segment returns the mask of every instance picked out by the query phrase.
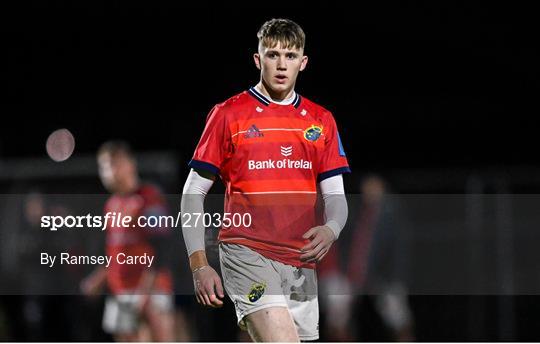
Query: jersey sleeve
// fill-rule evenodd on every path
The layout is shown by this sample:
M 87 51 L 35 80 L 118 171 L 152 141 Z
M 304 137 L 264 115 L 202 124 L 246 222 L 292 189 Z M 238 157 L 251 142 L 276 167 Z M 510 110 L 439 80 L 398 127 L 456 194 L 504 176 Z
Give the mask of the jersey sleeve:
M 231 146 L 231 141 L 230 132 L 228 127 L 223 109 L 219 106 L 215 106 L 208 115 L 205 128 L 196 148 L 192 159 L 188 165 L 192 168 L 205 170 L 215 175 L 219 175 Z
M 319 165 L 318 182 L 336 175 L 346 173 L 350 173 L 351 171 L 349 167 L 345 152 L 340 138 L 335 120 L 330 113 L 326 122 L 326 128 L 323 129 L 324 134 L 325 146 Z

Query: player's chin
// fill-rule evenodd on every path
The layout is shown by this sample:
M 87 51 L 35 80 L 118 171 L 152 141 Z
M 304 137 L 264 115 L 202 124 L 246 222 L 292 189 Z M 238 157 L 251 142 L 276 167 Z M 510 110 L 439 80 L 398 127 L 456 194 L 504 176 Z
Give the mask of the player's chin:
M 290 89 L 290 84 L 289 82 L 283 83 L 277 83 L 277 82 L 272 85 L 272 87 L 273 91 L 277 92 L 281 92 L 286 91 Z

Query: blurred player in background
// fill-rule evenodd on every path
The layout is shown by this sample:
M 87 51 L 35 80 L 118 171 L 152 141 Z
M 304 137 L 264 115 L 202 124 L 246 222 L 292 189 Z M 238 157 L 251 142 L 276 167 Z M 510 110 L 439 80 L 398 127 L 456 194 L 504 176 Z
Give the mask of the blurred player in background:
M 408 246 L 404 234 L 406 230 L 406 223 L 399 213 L 396 205 L 389 196 L 389 188 L 386 181 L 378 175 L 374 174 L 362 178 L 360 185 L 360 190 L 362 197 L 357 219 L 351 233 L 352 237 L 350 243 L 348 273 L 356 297 L 356 315 L 360 322 L 355 328 L 359 329 L 358 339 L 362 341 L 380 340 L 395 341 L 414 341 L 413 318 L 408 299 L 404 279 L 406 258 L 403 250 Z M 374 332 L 374 314 L 380 319 L 382 327 L 385 331 Z M 386 332 L 387 336 L 381 336 L 381 332 Z
M 135 256 L 147 254 L 155 258 L 150 268 L 142 264 L 118 264 L 114 258 L 108 268 L 99 267 L 81 283 L 82 292 L 88 295 L 97 295 L 106 283 L 111 293 L 106 302 L 103 320 L 103 329 L 113 335 L 116 341 L 174 341 L 174 305 L 172 279 L 169 267 L 171 256 L 169 239 L 170 230 L 166 228 L 133 228 L 131 222 L 128 227 L 120 227 L 109 225 L 106 230 L 106 254 L 115 257 L 119 253 Z M 98 151 L 97 158 L 100 178 L 103 184 L 112 194 L 105 204 L 104 214 L 115 212 L 124 216 L 131 216 L 134 222 L 140 216 L 153 216 L 168 215 L 164 198 L 160 190 L 155 186 L 143 183 L 139 179 L 135 157 L 130 148 L 125 142 L 111 141 L 103 144 Z M 144 337 L 149 332 L 150 338 Z
M 206 126 L 189 166 L 192 168 L 184 187 L 182 201 L 182 213 L 204 213 L 203 200 L 218 175 L 226 185 L 225 213 L 251 214 L 252 223 L 235 226 L 223 226 L 219 234 L 220 259 L 225 289 L 235 305 L 239 326 L 247 330 L 253 340 L 289 342 L 318 339 L 318 305 L 315 267 L 324 257 L 344 226 L 347 218 L 347 204 L 344 193 L 342 174 L 350 171 L 333 116 L 329 111 L 296 93 L 295 84 L 299 72 L 305 69 L 308 59 L 304 54 L 305 34 L 299 25 L 288 19 L 273 19 L 263 24 L 258 33 L 258 52 L 254 54 L 255 65 L 260 71 L 260 80 L 257 85 L 214 107 L 207 118 Z M 222 307 L 224 294 L 222 282 L 216 271 L 209 266 L 205 251 L 204 226 L 200 223 L 182 227 L 192 270 L 197 300 L 205 306 Z M 323 195 L 325 219 L 318 221 L 316 212 L 317 186 Z
M 318 267 L 322 293 L 322 309 L 325 315 L 324 332 L 327 341 L 412 341 L 414 337 L 412 312 L 408 302 L 403 275 L 405 256 L 403 252 L 407 244 L 402 234 L 407 224 L 399 217 L 395 206 L 389 196 L 387 183 L 380 176 L 373 174 L 361 178 L 360 187 L 361 198 L 351 230 L 346 232 L 346 237 L 331 249 L 324 262 Z

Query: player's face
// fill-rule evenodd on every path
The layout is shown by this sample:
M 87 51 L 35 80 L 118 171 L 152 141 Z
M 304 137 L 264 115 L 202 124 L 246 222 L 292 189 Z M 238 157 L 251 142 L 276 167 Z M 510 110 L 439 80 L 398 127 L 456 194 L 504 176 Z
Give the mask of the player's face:
M 381 200 L 384 195 L 385 191 L 385 186 L 383 180 L 375 176 L 367 178 L 361 185 L 361 190 L 364 200 L 370 203 L 377 203 Z
M 274 96 L 283 99 L 288 96 L 293 89 L 299 72 L 305 69 L 308 60 L 307 56 L 303 56 L 303 49 L 296 48 L 292 49 L 283 48 L 279 42 L 276 46 L 271 48 L 260 45 L 258 53 L 254 54 L 254 58 L 257 68 L 261 70 L 261 80 L 269 92 Z
M 120 193 L 132 191 L 136 184 L 137 178 L 135 162 L 128 156 L 122 153 L 112 154 L 108 153 L 104 153 L 98 156 L 98 166 L 100 179 L 107 190 L 111 192 L 120 192 Z

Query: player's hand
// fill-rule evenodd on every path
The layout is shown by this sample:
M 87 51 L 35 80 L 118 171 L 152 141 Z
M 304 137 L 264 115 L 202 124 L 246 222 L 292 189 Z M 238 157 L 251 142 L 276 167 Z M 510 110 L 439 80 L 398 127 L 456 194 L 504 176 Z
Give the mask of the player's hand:
M 150 302 L 150 297 L 152 297 L 148 294 L 142 294 L 141 293 L 139 302 L 137 303 L 135 307 L 137 314 L 145 314 L 148 310 L 148 309 Z
M 196 297 L 199 304 L 215 308 L 219 308 L 223 306 L 223 301 L 224 295 L 222 283 L 220 278 L 216 271 L 212 267 L 207 265 L 194 271 L 193 276 Z
M 80 286 L 81 291 L 85 296 L 92 297 L 96 297 L 100 292 L 102 288 L 102 284 L 98 276 L 94 275 L 90 275 L 90 276 L 86 278 L 81 281 Z
M 312 228 L 303 235 L 303 239 L 309 239 L 311 242 L 300 249 L 305 253 L 300 256 L 301 260 L 308 263 L 315 262 L 320 262 L 328 252 L 331 246 L 336 239 L 336 238 L 332 230 L 327 226 L 318 226 Z

